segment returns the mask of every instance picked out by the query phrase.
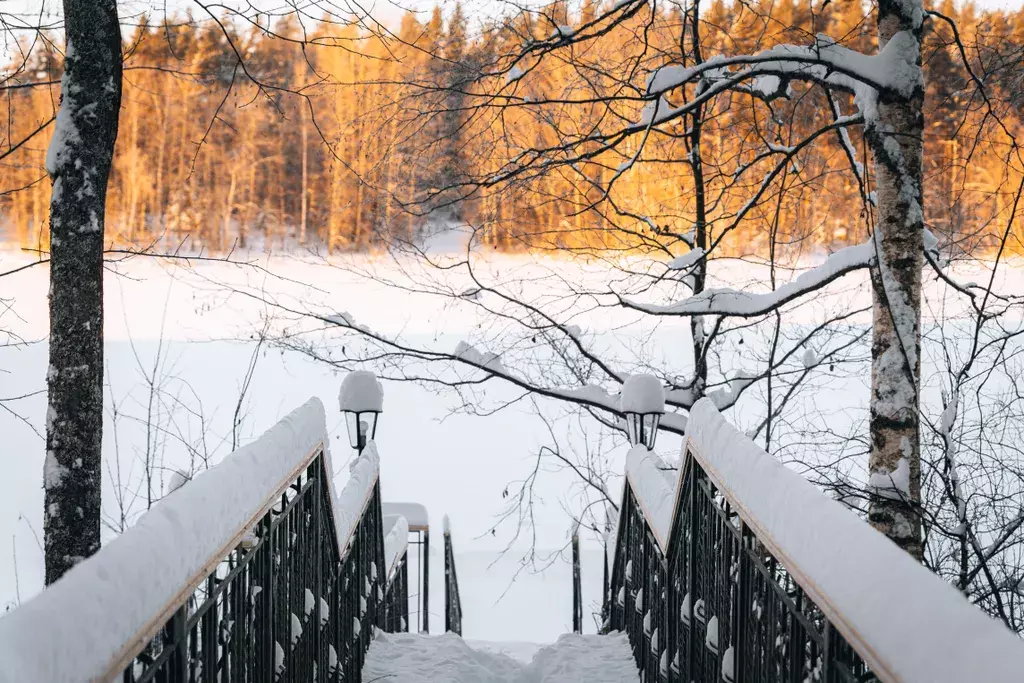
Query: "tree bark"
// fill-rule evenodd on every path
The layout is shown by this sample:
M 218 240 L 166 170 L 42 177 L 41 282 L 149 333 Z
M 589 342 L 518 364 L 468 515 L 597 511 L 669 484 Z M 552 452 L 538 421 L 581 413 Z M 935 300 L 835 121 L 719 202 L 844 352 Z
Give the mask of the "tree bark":
M 870 411 L 870 523 L 919 560 L 923 555 L 920 508 L 921 492 L 920 444 L 919 439 L 920 321 L 923 254 L 922 169 L 923 113 L 924 85 L 921 77 L 917 86 L 905 93 L 879 92 L 877 121 L 868 123 L 866 135 L 874 160 L 878 220 L 873 230 L 878 264 L 872 269 L 873 303 L 872 384 Z M 917 41 L 901 53 L 921 66 L 922 5 L 920 1 L 880 0 L 878 7 L 879 50 L 903 31 Z
M 308 209 L 308 160 L 307 156 L 308 144 L 308 138 L 306 114 L 303 101 L 300 105 L 301 129 L 301 142 L 302 146 L 301 155 L 301 197 L 300 220 L 300 229 L 299 242 L 301 246 L 305 246 L 306 242 L 307 219 Z
M 46 164 L 53 183 L 50 210 L 51 258 L 50 327 L 49 350 L 44 527 L 46 584 L 52 584 L 79 562 L 100 548 L 101 453 L 103 410 L 103 262 L 105 198 L 117 132 L 121 93 L 121 39 L 115 0 L 63 0 L 67 44 L 60 109 Z

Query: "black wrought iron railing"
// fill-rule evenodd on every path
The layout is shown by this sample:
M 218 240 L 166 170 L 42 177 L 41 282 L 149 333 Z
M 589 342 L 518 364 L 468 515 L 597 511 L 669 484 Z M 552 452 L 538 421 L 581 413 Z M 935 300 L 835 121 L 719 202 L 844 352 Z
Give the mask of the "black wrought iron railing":
M 573 601 L 573 633 L 582 634 L 583 610 L 583 603 L 581 579 L 581 564 L 579 530 L 579 523 L 577 522 L 573 527 L 571 539 L 572 561 Z
M 409 610 L 408 547 L 398 558 L 387 579 L 385 591 L 385 614 L 383 630 L 393 633 L 409 631 Z
M 404 591 L 404 573 L 386 589 L 393 600 L 385 601 L 384 559 L 379 482 L 374 483 L 361 515 L 344 550 L 340 550 L 325 479 L 328 475 L 321 450 L 247 535 L 239 542 L 177 609 L 158 634 L 122 672 L 124 683 L 145 683 L 149 681 L 358 681 L 374 626 L 387 629 L 407 617 L 408 603 L 399 597 Z
M 445 588 L 445 626 L 446 632 L 451 632 L 462 635 L 462 609 L 454 556 L 449 525 L 446 518 L 444 532 Z
M 609 586 L 604 600 L 608 629 L 627 632 L 643 683 L 687 681 L 710 683 L 741 681 L 809 683 L 851 683 L 877 680 L 800 585 L 763 544 L 694 457 L 686 455 L 668 539 L 659 540 L 632 485 L 625 485 Z

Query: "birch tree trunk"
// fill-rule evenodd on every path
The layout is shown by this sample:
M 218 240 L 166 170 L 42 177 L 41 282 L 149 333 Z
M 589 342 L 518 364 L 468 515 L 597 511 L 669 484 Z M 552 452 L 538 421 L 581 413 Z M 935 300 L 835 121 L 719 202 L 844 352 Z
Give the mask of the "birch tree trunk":
M 301 155 L 301 197 L 300 220 L 300 230 L 299 241 L 300 245 L 305 246 L 306 242 L 307 219 L 308 209 L 308 160 L 307 156 L 308 144 L 307 115 L 304 106 L 300 106 L 301 128 L 301 142 L 302 146 Z
M 923 254 L 922 159 L 924 82 L 922 75 L 913 89 L 905 94 L 879 93 L 877 121 L 865 129 L 874 160 L 878 218 L 874 231 L 878 267 L 872 269 L 873 303 L 872 386 L 870 412 L 871 453 L 869 461 L 871 495 L 868 521 L 916 558 L 923 557 L 920 510 L 921 482 L 919 429 L 920 321 Z M 922 5 L 920 0 L 880 0 L 878 7 L 878 40 L 880 49 L 895 38 L 901 41 L 900 55 L 911 64 L 921 65 Z
M 60 107 L 45 166 L 53 181 L 50 210 L 51 255 L 50 321 L 46 455 L 44 476 L 45 496 L 44 527 L 46 584 L 52 584 L 81 560 L 98 551 L 100 544 L 101 451 L 103 410 L 103 289 L 102 285 L 105 199 L 117 131 L 121 94 L 121 39 L 115 0 L 64 0 L 66 54 Z

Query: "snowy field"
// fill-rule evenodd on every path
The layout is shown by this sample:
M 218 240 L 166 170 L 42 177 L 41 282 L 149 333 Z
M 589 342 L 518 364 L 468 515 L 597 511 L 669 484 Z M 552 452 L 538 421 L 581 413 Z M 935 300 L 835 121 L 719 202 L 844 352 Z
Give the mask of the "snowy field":
M 500 527 L 491 533 L 505 504 L 502 491 L 526 474 L 547 433 L 526 407 L 514 407 L 487 418 L 450 414 L 457 404 L 455 398 L 410 383 L 386 383 L 385 407 L 376 438 L 382 455 L 382 491 L 386 501 L 416 501 L 429 509 L 433 534 L 431 629 L 444 630 L 441 535 L 443 515 L 451 517 L 468 638 L 548 643 L 571 627 L 571 575 L 566 539 L 571 520 L 565 510 L 576 509 L 556 473 L 539 480 L 537 540 L 539 572 L 521 563 L 529 542 L 518 540 L 508 552 L 512 528 Z M 181 441 L 202 442 L 213 463 L 230 451 L 232 419 L 255 344 L 248 340 L 261 311 L 226 299 L 215 282 L 241 271 L 222 264 L 193 273 L 139 259 L 107 280 L 107 410 L 104 443 L 105 458 L 104 513 L 108 527 L 120 525 L 121 509 L 114 491 L 129 489 L 123 499 L 129 521 L 147 508 L 142 469 L 148 442 L 155 462 L 154 497 L 166 492 L 172 473 L 193 458 Z M 16 403 L 20 419 L 4 411 L 0 418 L 0 483 L 0 611 L 25 600 L 42 588 L 42 475 L 45 404 L 45 390 L 46 344 L 42 342 L 0 349 L 0 396 L 32 395 Z M 244 398 L 239 443 L 249 441 L 312 395 L 320 397 L 328 409 L 328 424 L 339 481 L 344 481 L 351 452 L 336 398 L 342 375 L 295 352 L 263 347 Z M 43 266 L 3 279 L 0 296 L 14 299 L 13 312 L 1 319 L 4 329 L 28 341 L 45 339 L 47 274 Z M 382 312 L 375 321 L 386 328 L 403 326 L 401 298 L 345 288 L 339 306 L 367 316 L 376 308 Z M 594 538 L 584 538 L 584 576 L 587 607 L 600 601 L 601 550 Z M 150 410 L 148 381 L 157 357 L 161 363 L 155 375 L 165 394 L 163 405 Z M 0 252 L 3 270 L 25 261 L 21 256 Z M 147 435 L 145 415 L 160 425 Z M 458 327 L 449 326 L 453 348 L 459 337 Z M 420 334 L 425 342 L 437 339 L 424 328 Z M 587 613 L 587 630 L 595 631 L 595 622 Z
M 297 352 L 262 346 L 241 400 L 257 335 L 268 317 L 279 330 L 289 325 L 287 311 L 345 312 L 359 323 L 417 344 L 453 349 L 460 340 L 473 339 L 485 322 L 473 308 L 445 305 L 373 281 L 387 265 L 355 264 L 362 276 L 312 260 L 276 259 L 264 269 L 218 263 L 194 263 L 191 268 L 145 258 L 112 266 L 106 278 L 107 410 L 104 441 L 106 468 L 104 515 L 109 534 L 144 511 L 148 502 L 142 464 L 148 456 L 154 464 L 153 497 L 166 491 L 172 472 L 205 456 L 213 463 L 230 451 L 237 405 L 237 442 L 248 442 L 310 396 L 319 396 L 326 406 L 335 466 L 344 480 L 350 451 L 336 397 L 342 376 Z M 570 473 L 546 472 L 537 481 L 535 536 L 539 569 L 521 566 L 520 559 L 532 544 L 529 535 L 514 540 L 514 524 L 498 525 L 506 487 L 530 474 L 539 446 L 549 443 L 546 429 L 527 403 L 517 403 L 487 418 L 460 414 L 458 396 L 409 382 L 388 382 L 378 435 L 384 500 L 420 502 L 428 508 L 435 533 L 430 630 L 443 630 L 441 517 L 451 517 L 465 617 L 465 636 L 470 639 L 546 643 L 571 626 L 571 583 L 566 544 L 571 512 L 579 511 L 580 501 Z M 47 315 L 47 269 L 43 265 L 0 280 L 0 300 L 11 307 L 0 314 L 0 330 L 28 344 L 0 347 L 0 397 L 28 396 L 12 404 L 19 417 L 0 410 L 0 610 L 25 600 L 42 588 L 42 487 Z M 840 433 L 861 421 L 868 394 L 865 378 L 820 378 L 807 384 L 810 392 L 795 405 L 795 414 L 813 415 Z M 689 344 L 687 324 L 669 321 L 653 329 L 620 330 L 636 316 L 605 308 L 574 318 L 607 349 L 629 347 L 639 337 L 653 338 L 668 359 Z M 594 532 L 584 532 L 585 626 L 592 633 L 601 584 L 601 549 Z M 815 301 L 803 324 L 828 307 L 864 305 L 870 300 L 861 276 L 855 276 Z M 536 267 L 525 257 L 497 257 L 491 265 L 496 273 Z M 591 265 L 557 265 L 567 279 L 600 277 Z M 0 251 L 0 271 L 28 262 L 21 254 Z M 680 447 L 679 437 L 661 436 L 657 450 L 675 454 Z M 1017 269 L 1004 286 L 1023 290 L 1024 270 Z M 488 392 L 493 401 L 518 395 L 498 386 Z M 726 360 L 740 366 L 745 350 L 738 349 Z M 151 402 L 150 382 L 160 388 L 160 400 Z M 733 411 L 729 417 L 742 424 L 744 413 Z

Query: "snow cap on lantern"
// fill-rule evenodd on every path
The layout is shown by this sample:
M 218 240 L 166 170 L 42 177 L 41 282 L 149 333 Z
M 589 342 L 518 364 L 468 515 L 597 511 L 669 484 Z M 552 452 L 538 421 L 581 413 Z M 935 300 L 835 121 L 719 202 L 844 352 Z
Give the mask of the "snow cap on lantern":
M 625 416 L 627 437 L 631 446 L 643 445 L 649 450 L 653 450 L 661 416 L 665 411 L 665 394 L 659 379 L 651 375 L 639 374 L 630 376 L 623 384 L 620 395 L 620 409 Z
M 352 371 L 344 378 L 339 394 L 339 406 L 345 415 L 351 446 L 360 451 L 365 447 L 366 441 L 374 438 L 379 415 L 382 411 L 383 401 L 383 388 L 374 374 L 368 371 Z

